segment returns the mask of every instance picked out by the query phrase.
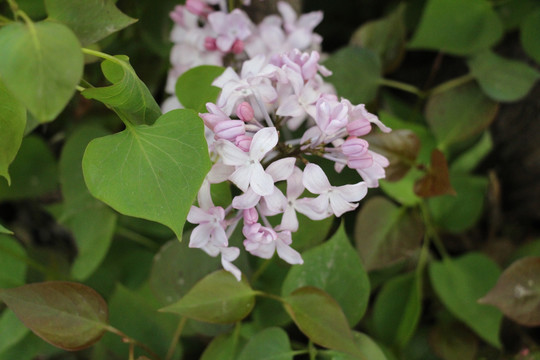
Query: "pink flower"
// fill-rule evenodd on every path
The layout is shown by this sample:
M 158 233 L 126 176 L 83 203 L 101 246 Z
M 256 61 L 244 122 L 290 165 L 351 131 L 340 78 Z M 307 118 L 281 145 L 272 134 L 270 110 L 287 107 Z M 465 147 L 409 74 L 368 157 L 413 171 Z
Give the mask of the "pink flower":
M 245 134 L 245 123 L 241 120 L 228 120 L 217 123 L 214 128 L 215 136 L 216 139 L 225 139 L 230 141 L 234 141 L 237 137 Z
M 246 122 L 250 122 L 254 117 L 254 111 L 251 105 L 247 102 L 243 102 L 238 105 L 236 109 L 236 113 L 239 119 Z
M 354 167 L 366 183 L 369 188 L 378 187 L 379 185 L 379 179 L 385 179 L 385 172 L 384 168 L 388 166 L 389 162 L 387 158 L 377 153 L 368 150 L 368 154 L 372 157 L 372 164 L 368 167 Z
M 316 114 L 315 120 L 319 128 L 327 135 L 332 135 L 345 128 L 348 122 L 348 109 L 344 101 L 340 102 L 329 97 L 321 97 L 316 104 L 317 113 Z
M 213 9 L 201 0 L 186 0 L 185 6 L 187 10 L 191 12 L 193 14 L 199 16 L 207 16 L 211 11 L 212 13 Z
M 283 231 L 278 234 L 271 228 L 265 227 L 258 223 L 252 225 L 244 226 L 243 233 L 246 238 L 243 243 L 247 251 L 256 256 L 267 259 L 271 258 L 277 249 L 278 256 L 290 264 L 302 264 L 303 262 L 300 254 L 289 246 L 292 242 L 290 231 Z
M 237 39 L 242 41 L 250 36 L 251 32 L 250 28 L 253 26 L 250 20 L 244 12 L 238 9 L 234 9 L 231 13 L 227 14 L 223 12 L 213 12 L 208 17 L 208 21 L 214 31 L 218 34 L 216 38 L 216 45 L 219 50 L 223 52 L 229 52 Z
M 232 143 L 226 140 L 218 140 L 215 144 L 215 149 L 221 157 L 224 164 L 235 166 L 236 170 L 231 175 L 229 179 L 243 191 L 246 192 L 250 186 L 256 194 L 263 196 L 271 194 L 274 182 L 271 176 L 265 172 L 260 162 L 268 152 L 272 150 L 276 145 L 278 141 L 278 136 L 276 128 L 263 128 L 255 134 L 250 145 L 249 152 L 244 152 Z
M 367 194 L 367 186 L 365 182 L 360 182 L 354 185 L 332 186 L 329 182 L 327 177 L 322 169 L 317 165 L 309 162 L 304 170 L 303 181 L 304 186 L 311 192 L 319 195 L 316 199 L 316 208 L 320 210 L 322 217 L 326 212 L 326 217 L 330 214 L 340 216 L 346 212 L 354 210 L 359 205 L 354 203 L 362 199 Z
M 218 123 L 231 120 L 218 106 L 210 102 L 206 104 L 206 107 L 209 112 L 207 113 L 200 113 L 199 115 L 203 120 L 204 124 L 210 129 L 214 132 L 214 128 Z
M 214 207 L 204 210 L 195 206 L 192 206 L 186 220 L 194 224 L 200 224 L 191 232 L 189 247 L 196 248 L 203 248 L 209 243 L 219 247 L 226 247 L 228 244 L 228 239 L 224 227 L 225 210 L 221 207 Z
M 354 132 L 354 129 L 362 128 L 363 123 L 365 127 L 367 122 L 372 123 L 377 125 L 382 131 L 386 133 L 391 131 L 391 129 L 383 124 L 376 115 L 369 113 L 365 108 L 364 104 L 353 106 L 349 100 L 344 99 L 343 102 L 345 103 L 349 110 L 348 109 L 349 120 L 351 123 L 356 122 L 355 125 L 351 125 L 347 129 L 350 135 L 361 136 L 366 134 L 361 131 L 353 133 L 351 133 L 351 129 Z

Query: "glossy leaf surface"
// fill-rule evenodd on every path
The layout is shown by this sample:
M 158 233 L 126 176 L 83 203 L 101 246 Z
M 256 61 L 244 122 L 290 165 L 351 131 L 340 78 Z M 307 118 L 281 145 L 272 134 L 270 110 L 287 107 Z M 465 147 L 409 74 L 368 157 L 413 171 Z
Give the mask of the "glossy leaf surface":
M 484 297 L 480 299 L 480 303 L 492 305 L 498 307 L 507 317 L 520 324 L 527 326 L 538 326 L 540 323 L 540 257 L 534 257 L 530 256 L 517 260 L 502 273 L 496 284 Z
M 432 262 L 429 267 L 429 272 L 431 283 L 440 299 L 455 316 L 466 324 L 487 342 L 496 347 L 500 347 L 499 330 L 501 325 L 502 315 L 500 311 L 492 306 L 479 304 L 478 300 L 495 284 L 500 274 L 498 266 L 490 259 L 480 253 L 469 253 L 454 260 L 447 259 L 441 262 Z
M 184 107 L 190 109 L 203 113 L 207 112 L 206 105 L 207 102 L 215 103 L 220 92 L 221 92 L 221 88 L 212 86 L 212 82 L 219 76 L 222 74 L 225 69 L 223 67 L 207 65 L 202 65 L 191 69 L 185 72 L 178 78 L 175 89 L 177 98 Z
M 412 48 L 417 48 L 437 50 L 457 55 L 466 55 L 488 48 L 501 38 L 503 31 L 502 24 L 489 1 L 485 0 L 428 0 L 419 25 L 409 45 Z
M 169 227 L 174 231 L 178 238 L 182 239 L 182 230 L 189 209 L 195 198 L 203 179 L 210 167 L 206 142 L 204 138 L 202 120 L 190 110 L 175 110 L 161 116 L 152 127 L 147 125 L 131 126 L 120 133 L 93 140 L 87 147 L 83 160 L 83 172 L 86 183 L 91 194 L 123 214 L 156 221 Z
M 100 339 L 106 330 L 108 314 L 107 305 L 101 296 L 92 289 L 82 284 L 57 281 L 59 282 L 49 282 L 29 284 L 17 288 L 0 290 L 0 298 L 17 316 L 21 321 L 35 333 L 49 343 L 66 350 L 78 350 L 90 346 Z
M 308 286 L 296 290 L 284 299 L 285 303 L 284 305 L 286 310 L 301 331 L 311 340 L 317 344 L 327 348 L 341 351 L 356 356 L 360 359 L 365 359 L 355 343 L 346 318 L 339 305 L 332 297 L 322 290 Z
M 115 5 L 116 1 L 112 0 L 45 0 L 46 9 L 50 19 L 63 23 L 73 30 L 83 46 L 94 43 L 106 37 L 111 34 L 124 28 L 137 21 L 122 13 Z
M 355 325 L 362 317 L 366 309 L 369 298 L 370 288 L 368 276 L 361 263 L 360 259 L 348 239 L 343 226 L 341 226 L 334 236 L 328 241 L 303 253 L 304 264 L 292 267 L 282 285 L 282 295 L 287 296 L 297 289 L 306 286 L 312 286 L 324 290 L 339 303 L 351 326 Z M 344 282 L 348 286 L 343 286 Z
M 131 65 L 127 56 L 120 55 L 111 58 L 102 62 L 101 67 L 102 71 L 105 76 L 113 85 L 105 87 L 95 88 L 88 88 L 81 93 L 88 99 L 95 99 L 113 108 L 122 120 L 134 124 L 153 124 L 162 113 L 159 107 L 146 86 L 139 78 Z
M 527 95 L 540 76 L 539 72 L 525 63 L 519 61 L 507 59 L 497 55 L 490 51 L 486 51 L 473 56 L 468 62 L 469 67 L 473 76 L 475 77 L 483 91 L 491 98 L 497 101 L 516 101 Z
M 73 95 L 82 75 L 83 69 L 83 57 L 79 42 L 71 30 L 62 24 L 50 22 L 41 22 L 37 23 L 10 23 L 0 29 L 0 46 L 2 53 L 0 60 L 0 76 L 4 84 L 17 99 L 41 122 L 51 121 L 61 112 Z
M 223 270 L 220 270 L 207 276 L 200 281 L 183 297 L 179 301 L 168 306 L 159 311 L 171 312 L 197 320 L 212 323 L 231 323 L 242 320 L 251 312 L 255 303 L 255 293 L 244 279 L 238 282 L 233 275 Z
M 404 208 L 400 208 L 390 201 L 382 197 L 374 197 L 367 200 L 358 214 L 355 229 L 355 239 L 356 247 L 365 267 L 369 270 L 380 269 L 391 265 L 414 254 L 419 249 L 423 234 L 423 225 L 418 215 Z
M 26 124 L 26 110 L 12 94 L 8 90 L 0 80 L 0 169 L 0 176 L 2 176 L 10 183 L 10 178 L 8 168 L 11 163 L 14 159 L 18 151 L 22 141 Z

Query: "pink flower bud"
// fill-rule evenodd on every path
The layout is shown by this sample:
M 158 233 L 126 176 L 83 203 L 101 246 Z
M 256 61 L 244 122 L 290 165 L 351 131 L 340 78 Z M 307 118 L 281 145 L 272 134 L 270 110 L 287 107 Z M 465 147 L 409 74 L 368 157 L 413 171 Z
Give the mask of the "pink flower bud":
M 236 39 L 238 40 L 235 40 L 231 48 L 231 52 L 232 52 L 235 54 L 241 54 L 244 50 L 244 43 L 242 40 Z
M 178 5 L 176 6 L 175 6 L 174 10 L 169 13 L 169 17 L 177 24 L 182 26 L 184 24 L 183 9 L 184 8 L 182 5 Z
M 367 151 L 364 155 L 357 157 L 352 157 L 348 158 L 347 164 L 350 168 L 355 169 L 365 169 L 371 167 L 373 163 L 373 159 L 372 155 L 368 152 Z
M 214 126 L 215 138 L 218 139 L 225 139 L 230 141 L 234 141 L 237 137 L 245 134 L 245 123 L 240 120 L 227 120 L 218 123 Z
M 246 225 L 251 225 L 257 223 L 259 218 L 257 210 L 254 208 L 249 208 L 251 209 L 246 209 L 243 211 L 244 223 Z
M 217 38 L 210 37 L 206 37 L 204 40 L 204 45 L 205 49 L 209 51 L 213 51 L 217 50 L 216 39 Z
M 362 136 L 368 134 L 371 130 L 371 125 L 369 121 L 365 120 L 355 120 L 353 121 L 348 123 L 346 127 L 347 130 L 350 136 Z
M 199 16 L 205 16 L 212 12 L 212 8 L 210 7 L 205 3 L 201 0 L 187 0 L 185 5 L 187 10 L 191 12 L 193 14 Z
M 368 150 L 369 145 L 367 141 L 357 138 L 349 138 L 343 143 L 341 147 L 344 154 L 349 157 L 362 157 Z
M 251 121 L 254 117 L 254 111 L 251 105 L 247 102 L 242 102 L 237 106 L 236 113 L 239 118 L 244 121 L 247 122 Z
M 248 152 L 250 149 L 252 138 L 246 135 L 241 135 L 235 138 L 235 145 L 239 148 L 245 152 Z

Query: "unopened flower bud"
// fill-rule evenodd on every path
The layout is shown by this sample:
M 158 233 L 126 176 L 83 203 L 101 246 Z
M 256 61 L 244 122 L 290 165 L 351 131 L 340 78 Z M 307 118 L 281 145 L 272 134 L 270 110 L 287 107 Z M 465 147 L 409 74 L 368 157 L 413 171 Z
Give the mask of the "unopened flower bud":
M 355 120 L 353 121 L 348 123 L 346 127 L 347 130 L 350 136 L 362 136 L 368 134 L 371 130 L 371 125 L 369 121 L 363 120 Z
M 343 154 L 349 157 L 360 157 L 364 155 L 368 150 L 369 145 L 367 141 L 357 138 L 348 138 L 341 146 Z
M 184 24 L 183 9 L 184 8 L 182 5 L 178 5 L 176 6 L 175 6 L 174 10 L 169 13 L 169 17 L 177 24 L 182 26 Z
M 238 40 L 235 40 L 231 48 L 231 52 L 238 55 L 239 54 L 241 54 L 244 50 L 244 43 L 242 40 L 236 39 Z
M 251 209 L 246 209 L 243 211 L 244 223 L 246 225 L 251 225 L 257 223 L 259 218 L 257 210 L 254 208 L 249 208 Z
M 206 37 L 204 40 L 204 45 L 205 49 L 209 51 L 213 51 L 217 50 L 216 39 L 217 38 L 210 37 Z
M 235 138 L 235 145 L 242 150 L 246 152 L 248 152 L 250 149 L 252 138 L 246 135 L 241 135 Z
M 199 16 L 205 16 L 212 12 L 212 8 L 205 3 L 201 0 L 187 0 L 185 4 L 187 10 L 189 11 L 193 14 Z
M 245 134 L 245 123 L 240 120 L 228 120 L 217 123 L 214 128 L 215 136 L 216 139 L 225 139 L 230 141 L 234 141 L 237 137 Z
M 349 157 L 347 160 L 347 166 L 353 169 L 365 169 L 371 167 L 373 163 L 373 159 L 372 155 L 368 152 L 367 151 L 364 155 L 357 157 Z
M 239 118 L 240 119 L 246 122 L 247 122 L 251 121 L 254 117 L 254 111 L 251 105 L 247 102 L 242 102 L 237 106 L 236 113 Z

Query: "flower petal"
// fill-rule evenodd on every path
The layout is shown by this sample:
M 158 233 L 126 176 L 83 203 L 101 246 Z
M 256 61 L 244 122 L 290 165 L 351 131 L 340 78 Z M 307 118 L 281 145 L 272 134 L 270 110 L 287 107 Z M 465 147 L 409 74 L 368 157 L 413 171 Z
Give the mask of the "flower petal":
M 189 248 L 201 248 L 205 246 L 209 242 L 213 227 L 211 224 L 206 223 L 198 226 L 194 228 L 191 234 L 190 239 Z
M 360 182 L 356 184 L 345 185 L 335 188 L 335 192 L 339 193 L 341 197 L 347 201 L 352 202 L 360 201 L 367 193 L 367 184 L 364 182 Z
M 187 216 L 187 221 L 193 224 L 197 224 L 209 222 L 211 218 L 211 216 L 205 211 L 195 206 L 191 206 L 190 210 Z
M 279 233 L 278 238 L 276 242 L 276 250 L 279 257 L 285 261 L 290 264 L 303 264 L 303 260 L 300 254 L 295 250 L 287 244 L 287 239 L 284 239 L 284 236 L 288 236 L 290 240 L 290 232 L 286 231 Z
M 288 177 L 287 182 L 287 199 L 296 199 L 304 192 L 305 188 L 302 182 L 303 172 L 297 167 L 295 167 L 292 172 L 291 176 Z
M 275 229 L 280 230 L 287 230 L 293 232 L 297 231 L 299 226 L 298 219 L 294 207 L 290 206 L 288 206 L 285 210 L 283 214 L 281 224 Z
M 338 192 L 334 192 L 329 195 L 330 205 L 331 208 L 334 214 L 338 217 L 345 213 L 346 212 L 354 210 L 358 205 L 357 203 L 353 203 L 349 202 L 342 197 Z
M 303 178 L 303 185 L 311 192 L 315 194 L 322 194 L 326 192 L 331 189 L 331 185 L 329 182 L 327 177 L 322 169 L 317 165 L 312 163 L 308 163 L 304 169 Z
M 274 190 L 274 182 L 271 176 L 265 172 L 261 164 L 259 163 L 255 163 L 250 165 L 251 173 L 250 185 L 255 193 L 262 196 L 266 196 L 271 194 Z
M 269 128 L 264 128 L 258 131 L 254 136 L 251 143 L 249 157 L 250 159 L 259 161 L 271 150 L 275 147 L 278 141 L 278 136 L 277 131 L 275 127 L 267 127 Z
M 252 174 L 252 167 L 248 165 L 242 166 L 237 168 L 237 169 L 234 173 L 230 175 L 229 180 L 233 182 L 240 189 L 245 192 L 247 191 L 251 180 Z M 261 168 L 262 170 L 262 165 Z
M 249 161 L 249 156 L 243 151 L 237 147 L 229 141 L 222 139 L 215 142 L 214 146 L 216 150 L 221 157 L 224 164 L 229 165 L 239 166 L 245 164 Z
M 255 193 L 252 188 L 248 188 L 248 189 L 244 194 L 234 197 L 232 204 L 233 208 L 238 209 L 249 209 L 254 207 L 258 204 L 261 197 L 261 196 Z
M 289 156 L 288 158 L 284 158 L 276 161 L 270 164 L 266 169 L 266 173 L 273 177 L 274 182 L 285 180 L 290 177 L 294 169 L 294 165 L 297 159 Z

